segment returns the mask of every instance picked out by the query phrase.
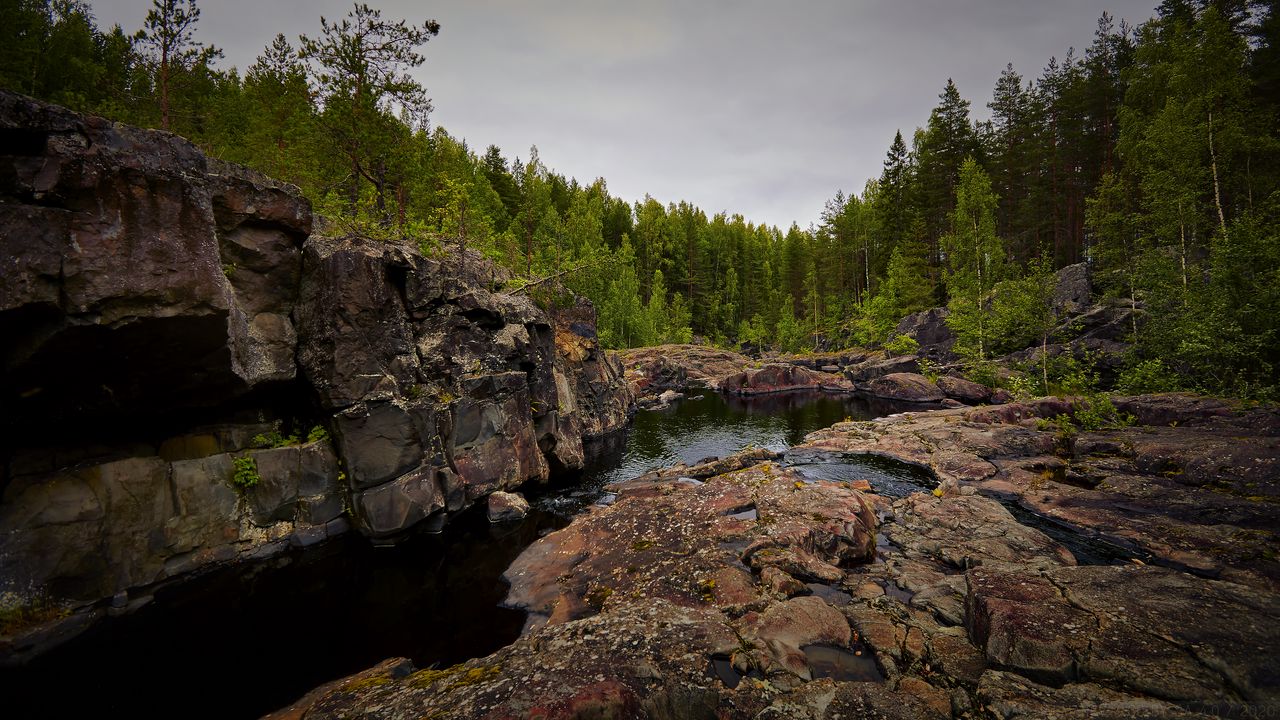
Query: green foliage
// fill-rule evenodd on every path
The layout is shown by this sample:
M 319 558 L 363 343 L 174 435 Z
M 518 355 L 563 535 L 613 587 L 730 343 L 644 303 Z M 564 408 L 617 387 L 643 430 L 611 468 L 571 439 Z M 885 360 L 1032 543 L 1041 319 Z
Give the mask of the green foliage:
M 935 383 L 942 374 L 942 369 L 934 362 L 926 358 L 919 358 L 918 363 L 920 374 Z
M 315 442 L 324 441 L 326 442 L 330 440 L 330 436 L 326 429 L 319 425 L 316 425 L 311 428 L 307 436 L 307 442 Z
M 1125 369 L 1121 374 L 1116 384 L 1116 390 L 1128 394 L 1140 394 L 1170 392 L 1180 389 L 1178 376 L 1174 373 L 1159 359 L 1149 359 L 1136 362 Z
M 232 485 L 241 490 L 245 490 L 254 487 L 262 480 L 258 470 L 256 460 L 250 456 L 244 456 L 233 459 L 234 471 L 231 479 Z
M 1127 330 L 1137 345 L 1134 363 L 1121 379 L 1125 388 L 1177 387 L 1256 398 L 1274 397 L 1280 384 L 1280 142 L 1277 131 L 1280 25 L 1272 4 L 1258 4 L 1245 24 L 1230 3 L 1165 3 L 1155 19 L 1134 30 L 1103 16 L 1083 56 L 1059 55 L 1037 78 L 1025 78 L 1009 66 L 1000 75 L 989 102 L 990 122 L 973 123 L 969 103 L 949 80 L 917 133 L 895 133 L 878 177 L 859 193 L 836 192 L 809 229 L 764 227 L 727 212 L 710 216 L 688 203 L 614 198 L 602 179 L 585 186 L 548 169 L 534 147 L 525 159 L 506 159 L 495 145 L 478 153 L 440 127 L 427 128 L 428 95 L 409 72 L 425 63 L 420 48 L 440 31 L 438 24 L 389 20 L 365 4 L 294 43 L 278 35 L 244 73 L 217 68 L 219 52 L 199 41 L 198 11 L 191 0 L 155 0 L 143 33 L 98 29 L 88 4 L 71 0 L 21 0 L 0 5 L 0 86 L 134 124 L 171 127 L 210 153 L 298 184 L 335 231 L 416 244 L 423 252 L 478 251 L 530 282 L 576 267 L 562 282 L 598 307 L 600 341 L 611 348 L 699 339 L 798 352 L 853 343 L 874 346 L 890 341 L 902 316 L 946 303 L 959 353 L 974 364 L 1034 342 L 1045 348 L 1057 318 L 1050 303 L 1052 270 L 1086 259 L 1100 291 L 1136 310 Z M 1016 383 L 1037 394 L 1061 390 L 1069 373 L 1048 357 Z
M 1073 416 L 1075 422 L 1081 430 L 1090 431 L 1130 426 L 1134 424 L 1135 420 L 1133 416 L 1118 411 L 1108 395 L 1101 393 L 1095 393 L 1083 397 L 1074 409 Z
M 993 388 L 1002 386 L 1000 368 L 994 361 L 975 358 L 968 358 L 963 363 L 963 374 L 966 379 Z
M 884 349 L 889 356 L 896 356 L 915 355 L 919 348 L 919 344 L 913 337 L 906 335 L 896 335 L 884 344 Z
M 984 361 L 991 352 L 993 341 L 992 320 L 988 305 L 993 291 L 1004 272 L 1004 249 L 995 232 L 995 213 L 997 199 L 991 189 L 990 178 L 971 156 L 962 165 L 956 193 L 956 205 L 951 217 L 952 231 L 941 239 L 947 261 L 944 275 L 949 296 L 947 325 L 956 333 L 955 351 L 963 357 Z
M 1132 415 L 1119 412 L 1115 407 L 1109 396 L 1103 393 L 1094 393 L 1078 398 L 1071 414 L 1060 414 L 1050 419 L 1041 419 L 1037 421 L 1037 428 L 1042 431 L 1054 430 L 1059 446 L 1068 446 L 1081 431 L 1089 432 L 1131 426 L 1136 421 Z
M 256 434 L 251 440 L 251 445 L 258 448 L 277 448 L 301 444 L 301 437 L 297 434 L 285 436 L 278 430 L 273 429 L 267 433 Z

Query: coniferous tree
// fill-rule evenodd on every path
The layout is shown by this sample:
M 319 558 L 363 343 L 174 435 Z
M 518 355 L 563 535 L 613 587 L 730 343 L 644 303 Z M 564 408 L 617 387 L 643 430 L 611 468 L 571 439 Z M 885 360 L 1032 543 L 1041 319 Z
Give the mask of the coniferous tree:
M 405 71 L 426 61 L 416 50 L 439 33 L 440 25 L 431 19 L 419 27 L 400 21 L 384 21 L 380 11 L 358 2 L 343 20 L 332 23 L 322 17 L 320 37 L 300 36 L 300 56 L 311 63 L 311 70 L 323 104 L 321 124 L 346 157 L 350 171 L 347 181 L 347 210 L 354 212 L 359 205 L 362 180 L 372 184 L 377 219 L 386 226 L 392 222 L 387 198 L 398 189 L 391 187 L 397 174 L 391 163 L 405 134 L 396 126 L 402 116 L 423 126 L 431 107 L 424 88 Z
M 201 13 L 193 0 L 153 0 L 153 6 L 146 16 L 144 28 L 137 35 L 137 40 L 145 47 L 149 48 L 152 60 L 155 64 L 160 107 L 160 127 L 165 130 L 171 129 L 171 107 L 175 89 L 184 82 L 189 83 L 215 59 L 221 57 L 221 51 L 213 46 L 206 46 L 195 40 L 195 30 Z

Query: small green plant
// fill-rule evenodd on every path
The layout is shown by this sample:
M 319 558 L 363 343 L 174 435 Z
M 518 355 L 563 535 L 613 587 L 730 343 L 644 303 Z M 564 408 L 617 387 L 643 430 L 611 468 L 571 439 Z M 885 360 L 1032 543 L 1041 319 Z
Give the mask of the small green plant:
M 1134 424 L 1135 418 L 1130 414 L 1119 412 L 1115 407 L 1109 396 L 1103 393 L 1095 393 L 1082 398 L 1073 415 L 1076 423 L 1085 431 L 1091 431 L 1112 428 L 1129 426 Z
M 891 356 L 896 356 L 915 355 L 919 348 L 919 343 L 913 338 L 907 335 L 896 335 L 884 344 L 884 349 L 887 354 Z
M 999 373 L 999 366 L 993 361 L 989 360 L 971 359 L 964 364 L 964 376 L 969 380 L 993 388 L 1000 387 L 1002 383 Z
M 1180 389 L 1179 377 L 1159 359 L 1150 359 L 1138 362 L 1126 368 L 1121 374 L 1117 382 L 1117 390 L 1127 394 L 1140 394 L 1170 392 Z
M 941 375 L 941 369 L 939 365 L 926 358 L 919 358 L 918 365 L 920 369 L 920 374 L 924 376 L 932 382 L 936 382 Z
M 233 459 L 234 471 L 232 478 L 232 484 L 236 487 L 242 490 L 246 490 L 257 485 L 261 480 L 256 461 L 252 456 L 245 456 Z
M 277 448 L 300 444 L 301 440 L 297 434 L 286 436 L 277 430 L 273 430 L 269 432 L 256 435 L 252 438 L 251 443 L 255 448 Z
M 308 442 L 326 441 L 330 440 L 330 435 L 322 426 L 318 425 L 312 427 L 308 434 L 307 439 Z
M 1008 381 L 1008 388 L 1015 398 L 1021 401 L 1025 401 L 1043 394 L 1044 388 L 1039 375 L 1020 373 L 1011 376 Z
M 230 279 L 234 274 L 237 268 L 236 264 L 227 263 L 222 264 L 222 269 L 224 276 Z
M 1056 430 L 1056 438 L 1060 445 L 1067 444 L 1082 431 L 1087 432 L 1131 426 L 1136 421 L 1132 415 L 1118 411 L 1108 395 L 1104 393 L 1093 393 L 1081 397 L 1071 414 L 1062 413 L 1052 418 L 1036 420 L 1037 428 L 1042 431 Z

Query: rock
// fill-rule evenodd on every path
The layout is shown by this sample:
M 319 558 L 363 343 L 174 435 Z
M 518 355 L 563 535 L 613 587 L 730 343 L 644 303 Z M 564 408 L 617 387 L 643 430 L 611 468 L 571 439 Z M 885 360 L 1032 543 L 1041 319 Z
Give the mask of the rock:
M 616 361 L 599 349 L 594 330 L 595 312 L 580 301 L 547 313 L 526 296 L 489 291 L 495 268 L 479 256 L 426 259 L 409 245 L 312 236 L 305 245 L 303 299 L 299 309 L 300 365 L 333 412 L 352 491 L 365 491 L 413 473 L 442 473 L 452 511 L 480 500 L 492 492 L 547 479 L 552 471 L 580 468 L 585 461 L 582 439 L 614 431 L 629 421 L 635 404 Z M 425 517 L 419 512 L 397 514 L 407 522 Z M 408 528 L 385 528 L 394 535 Z M 365 530 L 380 524 L 364 522 Z
M 908 414 L 870 423 L 846 423 L 809 435 L 796 452 L 870 452 L 929 467 L 938 477 L 944 493 L 963 486 L 1009 498 L 1048 526 L 1072 528 L 1080 534 L 1081 542 L 1073 550 L 1084 563 L 1143 560 L 1256 587 L 1280 588 L 1280 565 L 1271 558 L 1279 540 L 1270 529 L 1278 518 L 1270 499 L 1280 495 L 1280 416 L 1268 409 L 1226 411 L 1220 405 L 1186 396 L 1166 395 L 1121 401 L 1136 409 L 1147 408 L 1151 418 L 1185 417 L 1187 426 L 1151 425 L 1081 433 L 1064 446 L 1053 425 L 1041 425 L 1038 420 L 1076 412 L 1072 400 L 1048 398 L 1033 402 Z
M 1095 681 L 1174 702 L 1213 700 L 1234 693 L 1260 701 L 1280 698 L 1280 683 L 1260 669 L 1256 653 L 1280 641 L 1280 603 L 1275 596 L 1237 585 L 1207 580 L 1163 568 L 1094 566 L 1056 569 L 1037 579 L 1023 573 L 995 572 L 979 568 L 969 571 L 970 592 L 967 603 L 967 624 L 974 643 L 985 647 L 989 660 L 1032 678 L 1058 684 L 1069 681 Z M 1183 622 L 1205 604 L 1215 607 L 1214 613 L 1197 614 L 1197 623 Z M 1205 648 L 1211 647 L 1213 660 L 1206 663 Z
M 895 332 L 899 335 L 905 335 L 914 339 L 919 345 L 918 355 L 925 357 L 935 362 L 951 362 L 955 357 L 952 350 L 955 340 L 954 334 L 946 323 L 948 312 L 946 308 L 934 308 L 906 316 L 896 325 Z
M 177 135 L 122 126 L 0 90 L 0 136 L 0 167 L 0 247 L 7 259 L 0 288 L 0 402 L 6 410 L 0 418 L 0 558 L 0 592 L 21 591 L 80 608 L 136 588 L 154 589 L 216 564 L 252 561 L 329 538 L 353 525 L 379 542 L 393 541 L 418 522 L 434 523 L 485 496 L 585 464 L 584 441 L 625 427 L 635 408 L 618 359 L 599 348 L 592 305 L 567 293 L 555 307 L 543 308 L 524 294 L 503 289 L 510 275 L 474 252 L 425 258 L 413 243 L 312 234 L 311 206 L 297 189 L 208 157 Z M 282 435 L 305 436 L 315 426 L 334 438 L 301 444 Z
M 1114 398 L 1113 403 L 1118 411 L 1132 415 L 1138 424 L 1151 426 L 1204 425 L 1216 419 L 1229 418 L 1237 412 L 1237 407 L 1230 402 L 1222 399 L 1185 393 L 1167 393 L 1162 394 Z
M 1091 285 L 1087 265 L 1083 263 L 1078 263 L 1061 268 L 1055 274 L 1055 282 L 1052 302 L 1055 311 L 1062 315 L 1080 312 L 1091 305 Z
M 724 378 L 719 386 L 722 391 L 745 395 L 763 394 L 808 389 L 830 389 L 853 390 L 852 385 L 839 376 L 788 364 L 771 364 L 757 370 L 749 370 Z
M 1265 560 L 1233 563 L 1254 573 L 1252 584 L 1225 582 L 1149 565 L 1078 565 L 1076 555 L 999 501 L 974 492 L 989 487 L 1026 488 L 1022 498 L 1064 495 L 1066 467 L 1053 433 L 1034 421 L 1075 409 L 1069 398 L 1001 406 L 905 413 L 875 422 L 845 422 L 810 435 L 800 450 L 877 453 L 928 466 L 939 476 L 941 497 L 922 491 L 896 500 L 859 492 L 839 483 L 805 484 L 793 471 L 762 458 L 742 457 L 664 469 L 614 486 L 621 493 L 613 505 L 593 510 L 532 544 L 510 568 L 508 605 L 532 610 L 535 620 L 516 644 L 456 669 L 419 676 L 421 682 L 356 683 L 307 701 L 307 717 L 336 717 L 360 707 L 372 718 L 423 712 L 466 718 L 484 708 L 496 717 L 517 716 L 534 706 L 557 718 L 579 712 L 662 713 L 683 707 L 694 717 L 944 717 L 986 714 L 998 717 L 1193 717 L 1229 696 L 1257 705 L 1274 702 L 1279 674 L 1268 649 L 1276 645 L 1280 599 L 1265 577 Z M 1270 411 L 1202 418 L 1203 427 L 1145 428 L 1081 434 L 1070 466 L 1084 472 L 1140 472 L 1134 463 L 1181 463 L 1184 487 L 1234 477 L 1263 489 L 1275 485 L 1267 454 L 1280 433 Z M 1149 508 L 1120 475 L 1106 476 L 1129 495 L 1081 496 L 1062 507 L 1078 513 Z M 817 658 L 843 658 L 855 680 L 816 678 Z M 1181 447 L 1205 447 L 1228 467 L 1192 463 L 1170 440 L 1181 435 Z M 1185 532 L 1203 543 L 1209 535 L 1187 523 L 1162 536 L 1168 544 Z M 1271 503 L 1261 502 L 1247 527 L 1268 527 Z M 1153 501 L 1181 504 L 1167 489 Z M 1220 540 L 1212 551 L 1226 557 L 1228 544 Z M 462 672 L 475 682 L 449 681 Z M 1227 449 L 1244 438 L 1244 451 Z
M 1004 720 L 1035 717 L 1050 720 L 1085 720 L 1091 718 L 1116 718 L 1126 720 L 1206 720 L 1211 716 L 1187 709 L 1185 705 L 1181 706 L 1151 698 L 1122 693 L 1091 683 L 1071 683 L 1056 687 L 1041 685 L 1015 673 L 992 670 L 983 674 L 976 696 L 992 716 Z M 1222 706 L 1227 707 L 1233 703 L 1223 701 Z
M 633 392 L 639 396 L 667 389 L 683 390 L 704 388 L 717 389 L 725 378 L 739 373 L 754 364 L 750 358 L 735 352 L 699 345 L 663 345 L 658 347 L 633 349 L 619 353 L 620 361 L 626 369 L 626 378 Z
M 496 523 L 514 521 L 522 519 L 526 516 L 530 508 L 528 503 L 523 496 L 518 493 L 511 493 L 499 491 L 488 495 L 488 501 L 487 516 L 490 522 Z
M 191 143 L 174 135 L 116 124 L 0 91 L 0 131 L 28 134 L 32 154 L 5 154 L 0 194 L 14 200 L 0 204 L 0 250 L 7 259 L 0 296 L 0 325 L 7 341 L 0 353 L 0 394 L 7 408 L 0 422 L 7 440 L 18 446 L 38 444 L 51 434 L 93 436 L 103 425 L 152 424 L 158 407 L 170 411 L 218 406 L 263 384 L 291 379 L 295 375 L 294 333 L 290 319 L 301 261 L 299 247 L 311 228 L 311 206 L 296 190 L 247 170 L 208 159 Z
M 868 382 L 886 375 L 898 373 L 918 373 L 920 368 L 916 358 L 912 356 L 886 357 L 881 353 L 877 353 L 860 362 L 845 367 L 843 373 L 846 379 L 856 384 Z
M 767 462 L 712 477 L 698 485 L 667 478 L 648 481 L 648 491 L 638 482 L 625 483 L 617 501 L 532 544 L 504 574 L 511 587 L 506 603 L 559 623 L 596 612 L 615 594 L 622 596 L 638 592 L 680 604 L 699 605 L 724 599 L 724 588 L 710 581 L 723 566 L 738 567 L 743 562 L 756 569 L 773 567 L 794 576 L 829 580 L 842 574 L 839 568 L 867 561 L 875 555 L 875 516 L 859 492 L 828 481 L 806 485 L 798 474 Z M 743 510 L 764 507 L 767 515 L 743 516 Z M 615 568 L 634 568 L 619 576 Z M 743 605 L 742 598 L 735 598 L 731 605 Z M 726 542 L 742 547 L 728 550 Z M 760 598 L 765 589 L 752 590 Z
M 942 376 L 937 379 L 936 384 L 939 390 L 949 398 L 955 399 L 967 404 L 980 404 L 991 400 L 992 390 L 985 386 L 962 378 L 950 376 Z
M 611 483 L 607 486 L 609 491 L 619 493 L 650 493 L 659 481 L 697 481 L 747 468 L 768 461 L 781 459 L 782 453 L 759 447 L 755 447 L 725 458 L 708 458 L 697 464 L 690 466 L 682 463 L 648 472 L 630 480 Z
M 877 397 L 896 400 L 914 402 L 937 402 L 942 400 L 944 395 L 937 385 L 922 375 L 911 373 L 893 373 L 872 380 L 868 386 L 868 392 Z
M 669 404 L 685 397 L 683 394 L 674 390 L 666 390 L 659 395 L 659 401 L 664 404 Z
M 444 494 L 437 479 L 437 469 L 424 466 L 393 481 L 360 493 L 355 500 L 358 511 L 357 519 L 363 523 L 366 534 L 378 538 L 391 537 L 409 528 L 445 506 Z
M 998 405 L 1007 404 L 1013 402 L 1015 398 L 1009 391 L 1002 388 L 998 388 L 993 390 L 989 399 L 989 404 Z

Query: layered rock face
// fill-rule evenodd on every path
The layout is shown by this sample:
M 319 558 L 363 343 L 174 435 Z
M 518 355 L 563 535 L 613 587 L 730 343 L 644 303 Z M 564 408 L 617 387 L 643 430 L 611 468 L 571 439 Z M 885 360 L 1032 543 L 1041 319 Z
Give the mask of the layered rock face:
M 480 257 L 430 259 L 403 245 L 313 237 L 306 243 L 301 299 L 298 306 L 299 362 L 325 410 L 331 414 L 359 522 L 368 535 L 389 536 L 440 510 L 455 511 L 495 491 L 511 489 L 529 480 L 546 480 L 552 471 L 583 466 L 583 439 L 619 428 L 629 420 L 633 402 L 623 383 L 620 364 L 599 350 L 594 333 L 595 312 L 587 302 L 571 298 L 545 311 L 527 296 L 490 291 L 508 278 Z
M 115 596 L 115 605 L 131 603 L 129 593 L 210 563 L 267 555 L 344 531 L 351 521 L 371 537 L 385 539 L 505 489 L 584 463 L 583 439 L 619 428 L 629 420 L 633 402 L 617 365 L 596 344 L 594 308 L 564 292 L 542 307 L 524 295 L 501 292 L 504 274 L 479 257 L 429 259 L 409 245 L 312 235 L 311 206 L 294 188 L 210 158 L 178 136 L 119 125 L 8 93 L 0 93 L 0 329 L 0 431 L 0 591 L 81 604 Z

